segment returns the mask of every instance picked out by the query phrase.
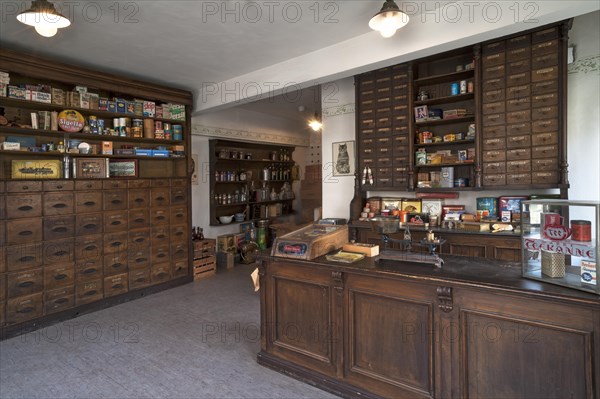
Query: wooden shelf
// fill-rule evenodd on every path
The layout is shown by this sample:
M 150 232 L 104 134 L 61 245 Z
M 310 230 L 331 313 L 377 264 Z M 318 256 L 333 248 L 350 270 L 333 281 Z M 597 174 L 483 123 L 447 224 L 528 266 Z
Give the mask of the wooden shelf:
M 474 78 L 474 68 L 469 70 L 465 70 L 458 72 L 454 72 L 446 74 L 435 75 L 421 78 L 417 79 L 414 81 L 417 86 L 435 85 L 436 84 L 448 82 L 449 83 L 466 79 L 470 78 Z
M 186 125 L 186 120 L 179 120 L 149 117 L 145 117 L 140 115 L 128 113 L 119 113 L 75 107 L 45 103 L 5 97 L 1 97 L 0 100 L 0 107 L 8 107 L 23 108 L 35 110 L 55 111 L 59 112 L 68 109 L 73 109 L 85 115 L 93 115 L 102 118 L 109 118 L 126 117 L 134 119 L 152 119 L 156 121 L 161 121 L 176 124 Z
M 463 191 L 473 191 L 478 189 L 474 187 L 456 187 L 450 188 L 434 187 L 432 188 L 415 188 L 415 192 L 442 192 Z
M 422 168 L 432 168 L 439 167 L 460 166 L 472 166 L 476 163 L 472 162 L 463 162 L 459 163 L 435 164 L 415 165 L 415 169 Z
M 119 142 L 138 143 L 157 144 L 170 145 L 185 144 L 185 141 L 181 140 L 152 139 L 146 138 L 139 138 L 116 136 L 100 135 L 84 133 L 74 133 L 59 131 L 36 129 L 32 129 L 2 126 L 0 129 L 0 134 L 28 135 L 29 136 L 42 136 L 62 138 L 66 140 L 69 139 L 78 139 L 96 141 L 108 141 Z
M 229 158 L 222 158 L 216 157 L 215 161 L 218 162 L 222 161 L 227 162 L 234 162 L 251 163 L 249 164 L 256 163 L 273 163 L 282 164 L 293 165 L 296 163 L 293 161 L 276 161 L 265 159 L 253 159 L 249 160 L 245 159 Z
M 428 105 L 433 105 L 451 103 L 466 101 L 474 99 L 474 93 L 467 93 L 465 94 L 461 94 L 453 96 L 442 97 L 438 98 L 430 99 L 422 101 L 415 101 L 414 104 L 415 106 Z
M 133 159 L 156 160 L 161 160 L 163 161 L 180 159 L 185 161 L 185 157 L 167 157 L 132 155 L 120 155 L 98 154 L 91 154 L 63 153 L 54 151 L 50 152 L 15 151 L 5 150 L 0 150 L 0 154 L 20 156 L 49 157 L 61 157 L 68 156 L 72 158 L 99 158 L 122 159 Z
M 215 181 L 215 184 L 246 184 L 249 182 L 247 181 Z
M 445 125 L 461 123 L 468 122 L 472 122 L 476 119 L 474 115 L 470 115 L 464 117 L 451 119 L 447 119 L 429 120 L 421 122 L 415 122 L 415 126 L 432 126 Z
M 442 146 L 453 145 L 470 144 L 474 144 L 476 140 L 472 139 L 474 140 L 460 140 L 445 142 L 433 143 L 429 143 L 415 144 L 415 147 L 431 147 Z

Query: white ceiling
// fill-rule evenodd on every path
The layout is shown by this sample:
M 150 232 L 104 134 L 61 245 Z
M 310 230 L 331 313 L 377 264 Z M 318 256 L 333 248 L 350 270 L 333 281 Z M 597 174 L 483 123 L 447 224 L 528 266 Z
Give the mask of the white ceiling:
M 599 0 L 563 1 L 484 1 L 480 2 L 454 1 L 415 1 L 398 3 L 411 17 L 410 23 L 391 39 L 384 39 L 368 28 L 368 19 L 381 8 L 383 0 L 211 1 L 168 1 L 164 0 L 112 1 L 79 0 L 54 2 L 73 22 L 72 26 L 62 30 L 53 38 L 42 38 L 31 28 L 16 21 L 17 9 L 28 9 L 30 1 L 1 2 L 0 47 L 8 46 L 37 54 L 189 90 L 196 94 L 195 110 L 200 113 L 238 105 L 262 98 L 264 103 L 249 106 L 251 110 L 273 112 L 273 96 L 291 92 L 290 88 L 308 87 L 375 68 L 432 54 L 594 11 L 600 8 Z M 297 107 L 285 102 L 278 112 L 292 114 Z

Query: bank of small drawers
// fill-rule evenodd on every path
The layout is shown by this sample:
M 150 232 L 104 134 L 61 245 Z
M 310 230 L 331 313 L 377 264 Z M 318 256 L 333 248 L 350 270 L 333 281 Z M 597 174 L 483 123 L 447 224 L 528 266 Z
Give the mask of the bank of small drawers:
M 559 113 L 560 75 L 561 71 L 559 47 L 559 26 L 484 45 L 482 53 L 482 104 L 483 182 L 484 186 L 516 186 L 538 184 L 557 185 L 559 181 L 559 146 L 560 138 Z
M 358 101 L 358 155 L 359 167 L 361 174 L 366 166 L 370 167 L 373 177 L 373 185 L 368 189 L 408 189 L 409 142 L 408 127 L 410 113 L 409 108 L 409 75 L 408 64 L 402 64 L 359 75 L 357 79 Z
M 198 240 L 193 242 L 194 254 L 193 268 L 194 280 L 200 280 L 215 275 L 216 271 L 216 240 L 212 239 L 206 239 L 204 240 Z
M 137 179 L 133 180 L 0 181 L 0 326 L 16 324 L 92 302 L 189 275 L 189 232 L 188 187 L 185 179 Z

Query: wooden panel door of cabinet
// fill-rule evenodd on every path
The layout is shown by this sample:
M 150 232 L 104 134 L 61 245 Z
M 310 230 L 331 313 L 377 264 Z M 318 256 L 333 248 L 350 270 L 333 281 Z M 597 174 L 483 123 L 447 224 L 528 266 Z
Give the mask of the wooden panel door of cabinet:
M 431 287 L 384 279 L 348 274 L 344 287 L 347 291 L 348 308 L 343 330 L 346 332 L 344 358 L 344 374 L 348 383 L 364 388 L 383 397 L 402 397 L 429 398 L 434 396 L 434 357 L 436 332 L 434 325 L 435 287 Z
M 269 281 L 267 297 L 269 303 L 266 307 L 272 310 L 266 316 L 266 348 L 268 352 L 285 359 L 330 376 L 336 375 L 340 368 L 338 362 L 339 350 L 335 348 L 341 344 L 341 338 L 331 332 L 332 323 L 335 317 L 332 313 L 333 290 L 331 286 L 332 274 L 322 270 L 312 269 L 308 275 L 303 269 L 285 262 L 280 268 L 274 263 L 266 277 Z
M 456 350 L 453 363 L 457 366 L 460 391 L 457 397 L 481 398 L 501 397 L 510 398 L 536 398 L 561 399 L 569 397 L 578 398 L 593 398 L 596 394 L 595 390 L 600 382 L 600 372 L 598 364 L 591 360 L 598 356 L 597 346 L 600 342 L 600 315 L 598 311 L 574 304 L 525 297 L 454 289 L 454 307 L 461 338 L 449 343 Z M 460 346 L 459 341 L 468 344 Z

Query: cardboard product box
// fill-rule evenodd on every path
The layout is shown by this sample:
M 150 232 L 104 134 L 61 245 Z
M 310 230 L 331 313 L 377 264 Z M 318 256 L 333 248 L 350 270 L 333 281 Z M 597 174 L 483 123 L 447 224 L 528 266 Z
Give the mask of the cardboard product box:
M 88 93 L 89 97 L 89 109 L 94 110 L 99 110 L 99 94 L 95 93 Z
M 49 93 L 42 92 L 38 91 L 39 92 L 35 92 L 35 98 L 32 100 L 35 101 L 49 104 L 52 103 L 52 95 Z
M 236 246 L 235 239 L 233 234 L 224 234 L 226 235 L 221 235 L 217 237 L 217 251 L 226 252 L 236 248 Z
M 146 117 L 154 117 L 156 114 L 156 105 L 154 102 L 150 101 L 144 101 L 143 104 L 143 116 Z
M 594 285 L 598 284 L 597 283 L 596 263 L 592 260 L 581 260 L 581 282 L 587 284 Z
M 0 83 L 0 97 L 7 97 L 8 93 L 8 84 L 4 83 Z
M 89 93 L 85 92 L 87 93 L 81 94 L 80 101 L 80 107 L 84 109 L 90 109 L 90 93 Z
M 127 103 L 124 99 L 116 98 L 114 100 L 116 104 L 116 112 L 119 113 L 126 113 L 127 107 Z
M 441 170 L 441 175 L 440 186 L 446 188 L 453 188 L 454 186 L 454 167 L 442 167 Z
M 16 99 L 26 100 L 26 90 L 23 88 L 16 86 L 10 86 L 9 84 L 8 89 L 8 97 Z
M 99 110 L 103 111 L 107 111 L 108 109 L 108 102 L 109 102 L 108 98 L 99 98 L 98 109 Z
M 102 147 L 101 154 L 104 155 L 112 155 L 113 153 L 113 143 L 110 141 L 103 141 L 102 143 Z
M 62 89 L 56 88 L 52 88 L 51 91 L 51 103 L 55 105 L 65 105 L 65 93 Z
M 185 107 L 184 105 L 176 104 L 170 104 L 170 110 L 169 108 L 171 120 L 172 119 L 184 121 L 185 119 Z
M 230 269 L 234 267 L 235 261 L 235 256 L 233 253 L 229 252 L 223 252 L 219 251 L 221 252 L 217 252 L 217 269 Z

